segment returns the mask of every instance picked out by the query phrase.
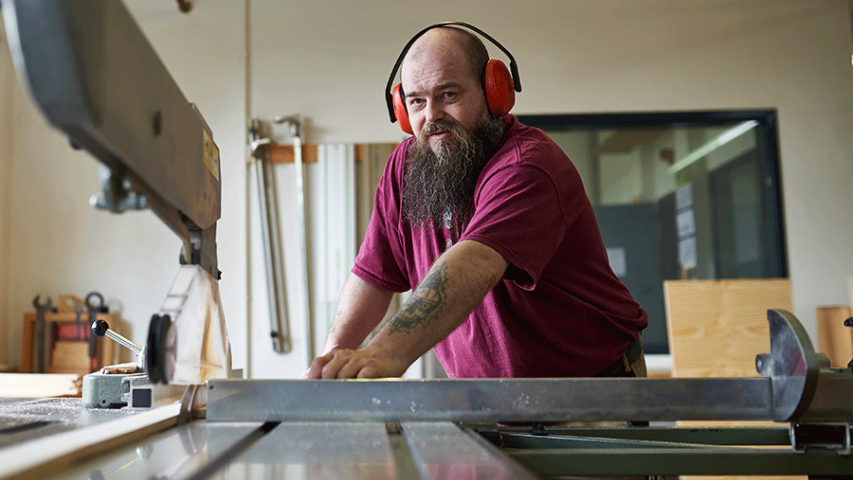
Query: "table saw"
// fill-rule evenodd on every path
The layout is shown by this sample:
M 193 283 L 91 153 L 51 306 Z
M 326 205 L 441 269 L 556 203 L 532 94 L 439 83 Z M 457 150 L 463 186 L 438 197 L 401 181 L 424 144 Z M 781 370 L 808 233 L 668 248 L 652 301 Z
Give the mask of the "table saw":
M 816 352 L 799 321 L 787 311 L 769 310 L 770 352 L 757 356 L 755 378 L 383 380 L 258 380 L 230 378 L 230 357 L 217 287 L 216 224 L 220 214 L 219 154 L 210 130 L 198 109 L 187 101 L 121 2 L 116 0 L 2 0 L 3 16 L 15 64 L 49 123 L 68 135 L 73 147 L 87 149 L 102 165 L 102 194 L 91 203 L 115 212 L 149 207 L 183 240 L 178 278 L 159 312 L 153 315 L 146 342 L 139 349 L 138 372 L 104 380 L 105 373 L 90 376 L 84 398 L 0 399 L 0 478 L 413 478 L 535 478 L 574 475 L 807 475 L 813 478 L 852 478 L 851 439 L 853 416 L 853 368 L 831 368 L 825 356 Z M 770 420 L 777 426 L 729 428 L 674 427 L 676 420 Z M 579 426 L 578 422 L 604 422 L 626 426 Z M 652 422 L 652 426 L 628 426 L 630 422 Z
M 746 378 L 604 379 L 346 380 L 265 380 L 209 379 L 202 385 L 184 387 L 181 399 L 145 408 L 101 409 L 84 407 L 79 399 L 43 399 L 0 404 L 0 476 L 42 478 L 346 478 L 432 479 L 443 478 L 541 478 L 574 475 L 608 476 L 742 475 L 807 475 L 811 478 L 850 478 L 853 474 L 850 439 L 853 416 L 853 369 L 829 368 L 826 356 L 815 352 L 800 323 L 789 312 L 770 310 L 771 353 L 757 356 L 756 365 L 763 377 Z M 778 427 L 569 426 L 566 422 L 627 421 L 666 422 L 678 420 L 773 420 Z

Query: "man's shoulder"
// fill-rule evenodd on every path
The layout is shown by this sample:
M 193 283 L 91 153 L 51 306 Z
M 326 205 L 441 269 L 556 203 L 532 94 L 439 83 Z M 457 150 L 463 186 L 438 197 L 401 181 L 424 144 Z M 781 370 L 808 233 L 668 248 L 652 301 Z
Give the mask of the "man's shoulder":
M 388 164 L 384 172 L 384 175 L 389 175 L 398 177 L 402 175 L 403 169 L 407 159 L 409 148 L 415 138 L 414 136 L 410 136 L 399 143 L 388 158 Z
M 565 152 L 544 132 L 540 129 L 522 124 L 517 119 L 513 119 L 509 126 L 504 144 L 495 156 L 504 166 L 534 166 L 549 170 L 571 162 Z

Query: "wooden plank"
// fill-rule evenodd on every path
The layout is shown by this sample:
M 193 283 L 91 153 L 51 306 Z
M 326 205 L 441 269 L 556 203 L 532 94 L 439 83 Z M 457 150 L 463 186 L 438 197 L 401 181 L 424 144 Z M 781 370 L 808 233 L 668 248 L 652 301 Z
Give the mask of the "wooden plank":
M 767 309 L 793 310 L 789 279 L 740 279 L 735 280 L 681 280 L 664 282 L 664 292 L 670 350 L 673 361 L 673 377 L 756 377 L 755 355 L 770 352 Z M 762 426 L 779 425 L 772 422 L 722 422 L 677 422 L 683 426 Z M 747 480 L 755 477 L 715 476 L 681 476 L 682 480 Z M 807 477 L 761 477 L 767 479 L 807 479 Z
M 383 172 L 391 155 L 398 144 L 394 143 L 375 143 L 364 145 L 364 161 L 358 165 L 357 198 L 357 241 L 360 246 L 366 233 L 374 205 L 374 197 Z
M 35 348 L 35 331 L 34 314 L 25 314 L 22 337 L 22 349 L 21 366 L 20 371 L 24 373 L 34 372 L 32 371 L 35 370 L 33 363 L 33 351 Z M 30 320 L 30 315 L 33 315 L 33 320 Z
M 673 358 L 673 377 L 758 377 L 755 367 L 755 356 L 760 353 L 769 353 L 769 330 L 766 313 L 768 309 L 778 309 L 793 310 L 789 280 L 783 279 L 744 280 L 704 280 L 664 281 L 664 288 L 670 351 Z
M 56 308 L 59 313 L 75 314 L 75 307 L 80 307 L 83 311 L 82 315 L 87 315 L 87 307 L 85 300 L 73 295 L 58 295 L 58 303 Z
M 37 374 L 15 373 L 0 373 L 0 397 L 13 398 L 36 398 L 69 396 L 76 397 L 81 395 L 82 389 L 82 374 Z
M 827 355 L 830 361 L 831 366 L 846 368 L 848 364 L 853 358 L 853 329 L 843 325 L 844 321 L 853 315 L 853 308 L 846 306 L 827 306 L 817 307 L 816 312 L 818 332 L 818 351 Z
M 88 354 L 88 342 L 84 341 L 57 341 L 51 352 L 51 357 L 48 369 L 48 373 L 77 373 L 82 374 L 91 373 L 91 363 Z
M 269 161 L 272 163 L 294 163 L 295 159 L 294 146 L 272 143 L 268 145 L 269 151 Z M 316 163 L 318 160 L 318 144 L 303 144 L 303 163 Z

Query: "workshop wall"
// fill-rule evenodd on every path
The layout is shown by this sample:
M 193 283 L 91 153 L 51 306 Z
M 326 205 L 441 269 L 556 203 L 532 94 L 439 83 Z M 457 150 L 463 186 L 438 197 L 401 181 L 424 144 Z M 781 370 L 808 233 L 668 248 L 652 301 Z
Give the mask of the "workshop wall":
M 273 356 L 264 335 L 270 319 L 257 302 L 266 296 L 262 272 L 250 267 L 261 252 L 249 248 L 258 228 L 246 194 L 246 119 L 300 113 L 305 118 L 307 143 L 397 142 L 405 137 L 395 124 L 389 124 L 382 90 L 399 51 L 414 32 L 433 22 L 455 19 L 474 23 L 504 44 L 517 57 L 524 89 L 518 96 L 515 113 L 526 114 L 774 108 L 778 110 L 787 243 L 795 312 L 816 340 L 815 306 L 848 302 L 844 282 L 853 272 L 853 193 L 848 184 L 853 175 L 853 72 L 849 8 L 846 0 L 660 0 L 641 2 L 607 0 L 511 2 L 506 0 L 459 2 L 448 0 L 407 6 L 387 0 L 369 2 L 249 0 L 198 0 L 190 15 L 180 14 L 172 0 L 130 0 L 126 3 L 189 100 L 197 102 L 222 150 L 223 212 L 218 231 L 222 294 L 237 367 L 250 366 L 254 377 L 295 377 L 305 369 L 304 350 Z M 0 180 L 0 228 L 0 254 L 0 267 L 8 287 L 0 292 L 0 321 L 7 335 L 0 351 L 0 363 L 18 363 L 20 322 L 34 295 L 82 294 L 98 288 L 131 326 L 133 338 L 142 338 L 149 318 L 159 306 L 176 270 L 179 242 L 150 212 L 116 215 L 90 210 L 87 199 L 98 190 L 96 162 L 85 154 L 70 150 L 64 137 L 49 128 L 18 86 L 12 95 L 13 131 L 0 139 L 12 139 L 14 155 L 8 186 L 10 194 L 4 196 Z M 292 187 L 279 185 L 283 218 L 289 219 L 295 206 Z M 283 222 L 285 255 L 294 258 L 295 232 Z M 305 341 L 305 332 L 294 322 L 291 331 L 295 345 Z M 3 232 L 8 230 L 8 264 L 3 264 Z M 280 165 L 280 178 L 292 178 L 292 165 Z M 312 164 L 306 171 L 309 187 L 319 174 Z M 9 209 L 9 223 L 3 223 L 2 209 Z M 310 249 L 318 250 L 321 241 L 313 239 Z M 505 59 L 490 45 L 494 58 Z M 303 308 L 292 300 L 293 313 Z

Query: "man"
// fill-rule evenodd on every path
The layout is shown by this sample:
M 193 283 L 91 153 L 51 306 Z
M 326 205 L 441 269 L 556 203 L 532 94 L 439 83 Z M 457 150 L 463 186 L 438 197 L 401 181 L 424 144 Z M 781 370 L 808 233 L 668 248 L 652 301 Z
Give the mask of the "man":
M 314 360 L 305 378 L 359 378 L 400 376 L 421 355 L 432 347 L 450 377 L 512 377 L 633 376 L 629 363 L 642 361 L 638 334 L 647 324 L 647 316 L 610 269 L 593 213 L 576 169 L 562 151 L 540 131 L 522 125 L 512 115 L 492 116 L 484 91 L 483 77 L 489 54 L 478 38 L 464 30 L 442 26 L 422 32 L 406 51 L 401 71 L 404 111 L 414 136 L 403 142 L 393 154 L 379 184 L 369 230 L 343 291 L 323 355 Z M 384 315 L 394 292 L 414 291 L 390 322 L 363 348 L 358 347 Z

